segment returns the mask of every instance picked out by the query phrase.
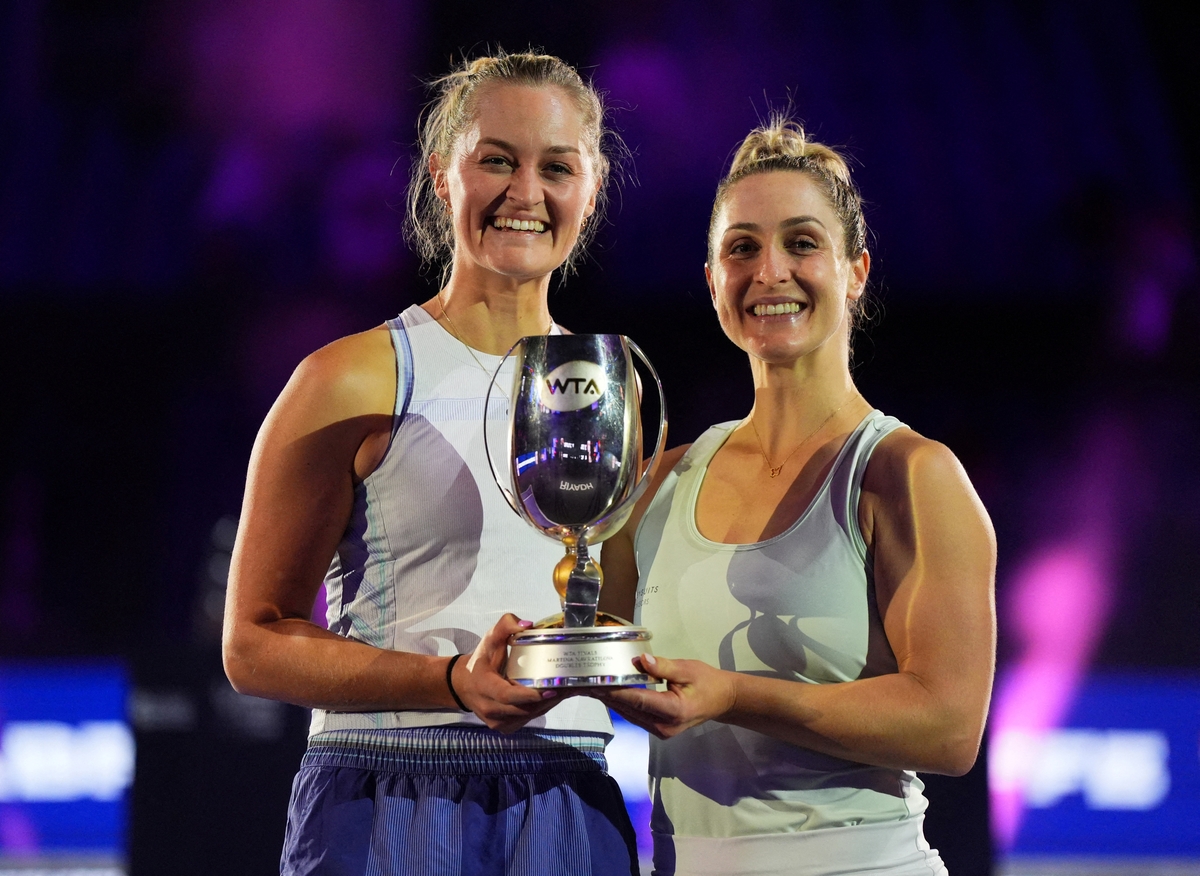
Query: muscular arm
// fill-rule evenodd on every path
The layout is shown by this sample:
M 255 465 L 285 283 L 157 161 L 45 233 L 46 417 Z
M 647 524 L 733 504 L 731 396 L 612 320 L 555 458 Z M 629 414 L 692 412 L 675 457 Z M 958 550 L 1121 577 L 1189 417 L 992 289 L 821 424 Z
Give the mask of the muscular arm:
M 670 681 L 667 693 L 631 690 L 609 695 L 609 703 L 658 735 L 668 737 L 708 719 L 740 725 L 827 754 L 874 765 L 951 774 L 965 773 L 975 761 L 988 706 L 993 671 L 995 631 L 993 590 L 996 545 L 991 525 L 961 466 L 946 448 L 906 430 L 887 437 L 875 451 L 865 478 L 860 520 L 874 557 L 875 583 L 885 630 L 897 658 L 898 673 L 839 684 L 814 685 L 717 670 L 697 661 L 658 660 L 654 673 Z
M 224 664 L 232 685 L 240 692 L 314 707 L 350 711 L 456 708 L 444 678 L 448 659 L 379 649 L 338 636 L 308 621 L 312 604 L 350 516 L 355 482 L 376 468 L 388 444 L 395 396 L 394 360 L 387 330 L 376 330 L 340 340 L 307 358 L 297 369 L 265 421 L 255 442 L 229 578 L 223 641 Z M 488 723 L 520 718 L 520 703 L 541 704 L 540 695 L 500 679 L 493 664 L 508 634 L 519 628 L 514 617 L 493 628 L 471 660 L 461 660 L 455 668 L 455 685 L 461 697 Z

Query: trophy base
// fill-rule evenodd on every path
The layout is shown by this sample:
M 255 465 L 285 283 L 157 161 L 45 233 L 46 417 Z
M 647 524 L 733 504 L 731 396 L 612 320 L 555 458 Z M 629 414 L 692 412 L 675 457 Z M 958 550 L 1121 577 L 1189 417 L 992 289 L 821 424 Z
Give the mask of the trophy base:
M 562 627 L 562 614 L 541 620 L 531 629 L 516 634 L 511 638 L 506 673 L 508 678 L 523 685 L 536 688 L 589 687 L 611 687 L 655 684 L 658 680 L 636 670 L 632 659 L 649 651 L 650 632 L 610 615 L 598 612 L 596 626 L 573 628 Z

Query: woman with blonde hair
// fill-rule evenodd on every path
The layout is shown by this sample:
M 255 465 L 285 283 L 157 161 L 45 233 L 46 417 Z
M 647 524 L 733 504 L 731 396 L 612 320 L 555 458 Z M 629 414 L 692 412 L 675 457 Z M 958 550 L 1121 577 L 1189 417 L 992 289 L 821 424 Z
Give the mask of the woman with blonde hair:
M 851 331 L 866 289 L 870 265 L 861 201 L 844 158 L 786 119 L 776 119 L 747 136 L 717 192 L 709 230 L 706 274 L 714 307 L 726 336 L 748 354 L 755 388 L 753 407 L 744 420 L 717 425 L 664 460 L 652 498 L 643 500 L 631 525 L 604 547 L 605 608 L 618 614 L 630 612 L 654 633 L 655 656 L 637 658 L 644 670 L 667 683 L 663 691 L 631 689 L 601 695 L 616 711 L 652 732 L 650 765 L 656 874 L 941 874 L 946 869 L 920 828 L 926 803 L 916 771 L 963 774 L 975 761 L 989 702 L 994 656 L 994 535 L 986 513 L 953 453 L 870 406 L 856 388 L 849 368 Z
M 560 332 L 547 307 L 551 274 L 572 264 L 602 205 L 611 149 L 600 96 L 572 67 L 555 57 L 527 53 L 478 58 L 434 83 L 437 96 L 425 114 L 409 200 L 408 238 L 428 261 L 443 264 L 443 285 L 433 297 L 377 328 L 337 341 L 305 358 L 273 407 L 256 440 L 230 576 L 224 639 L 225 671 L 241 693 L 296 703 L 313 709 L 309 745 L 293 788 L 281 868 L 284 874 L 636 873 L 634 838 L 618 787 L 607 774 L 603 749 L 612 732 L 604 706 L 590 698 L 567 699 L 519 686 L 501 675 L 508 637 L 535 619 L 559 609 L 553 589 L 528 569 L 553 567 L 561 551 L 514 516 L 493 484 L 482 445 L 486 392 L 502 354 L 521 336 Z M 308 621 L 321 581 L 327 588 L 327 628 Z

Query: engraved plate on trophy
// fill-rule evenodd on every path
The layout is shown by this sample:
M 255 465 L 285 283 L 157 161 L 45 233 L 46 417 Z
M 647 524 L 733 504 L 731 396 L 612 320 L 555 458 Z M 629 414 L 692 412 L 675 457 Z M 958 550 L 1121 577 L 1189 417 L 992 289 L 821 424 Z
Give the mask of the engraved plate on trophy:
M 639 347 L 622 335 L 562 335 L 526 337 L 508 353 L 516 359 L 505 457 L 509 478 L 501 476 L 488 445 L 488 457 L 496 480 L 511 507 L 534 528 L 564 545 L 565 557 L 549 571 L 564 610 L 512 637 L 506 676 L 531 687 L 617 686 L 653 683 L 654 679 L 637 671 L 630 661 L 649 650 L 650 631 L 596 610 L 603 579 L 601 570 L 588 549 L 619 530 L 648 485 L 651 465 L 642 473 L 640 397 L 632 354 L 641 358 L 659 390 L 659 431 L 652 462 L 661 453 L 666 431 L 665 401 L 659 377 Z

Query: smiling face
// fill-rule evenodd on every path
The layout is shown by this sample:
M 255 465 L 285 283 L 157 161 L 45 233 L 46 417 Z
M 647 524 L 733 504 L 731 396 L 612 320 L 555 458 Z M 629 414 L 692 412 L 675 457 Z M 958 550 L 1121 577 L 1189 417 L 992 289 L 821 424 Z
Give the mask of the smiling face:
M 786 363 L 810 356 L 837 356 L 848 360 L 848 305 L 863 294 L 869 268 L 869 254 L 847 257 L 841 223 L 818 184 L 804 171 L 780 170 L 749 175 L 730 187 L 714 222 L 710 244 L 711 259 L 706 270 L 713 302 L 726 335 L 751 356 L 770 363 Z
M 475 99 L 476 107 L 473 122 L 461 133 L 449 157 L 432 156 L 429 163 L 437 195 L 452 209 L 455 247 L 453 271 L 462 273 L 483 270 L 521 281 L 546 277 L 566 260 L 578 237 L 582 221 L 594 211 L 599 183 L 581 112 L 567 93 L 560 87 L 499 84 L 482 89 Z

